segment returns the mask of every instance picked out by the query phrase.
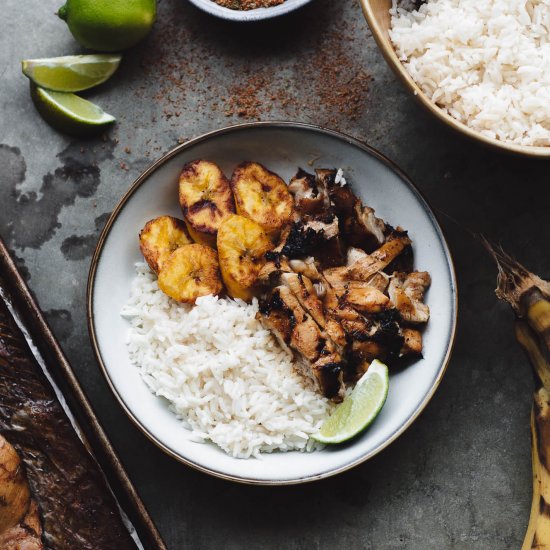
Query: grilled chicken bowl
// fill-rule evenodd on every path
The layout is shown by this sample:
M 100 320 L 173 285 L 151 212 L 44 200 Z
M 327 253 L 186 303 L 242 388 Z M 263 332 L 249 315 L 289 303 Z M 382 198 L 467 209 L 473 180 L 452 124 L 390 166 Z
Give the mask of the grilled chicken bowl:
M 99 263 L 93 266 L 90 289 L 96 293 L 105 262 L 130 260 L 125 271 L 126 295 L 117 297 L 122 324 L 110 322 L 123 341 L 117 353 L 123 360 L 125 376 L 131 375 L 133 390 L 110 368 L 107 374 L 115 389 L 126 387 L 124 404 L 134 416 L 131 393 L 152 407 L 137 422 L 173 455 L 216 474 L 253 482 L 296 481 L 337 470 L 328 466 L 334 456 L 339 468 L 350 466 L 393 438 L 410 421 L 443 372 L 454 329 L 454 279 L 444 241 L 418 195 L 368 149 L 347 143 L 349 157 L 331 165 L 306 154 L 299 134 L 311 132 L 323 146 L 342 146 L 337 136 L 317 130 L 294 129 L 292 140 L 261 150 L 258 145 L 267 137 L 291 128 L 262 125 L 253 130 L 260 142 L 242 139 L 244 127 L 232 131 L 239 154 L 193 155 L 214 149 L 199 144 L 167 161 L 156 177 L 156 188 L 137 183 L 128 199 L 141 210 L 134 240 L 135 251 L 116 256 L 105 256 L 105 241 L 98 246 Z M 375 359 L 384 361 L 391 369 L 388 401 L 373 426 L 346 446 L 328 449 L 314 441 L 323 422 L 347 396 Z M 98 300 L 91 295 L 92 333 L 104 366 L 106 332 L 98 331 Z M 114 216 L 120 220 L 129 209 L 123 202 Z M 103 239 L 114 244 L 112 223 Z M 238 463 L 249 463 L 246 473 Z M 291 165 L 290 150 L 298 162 Z

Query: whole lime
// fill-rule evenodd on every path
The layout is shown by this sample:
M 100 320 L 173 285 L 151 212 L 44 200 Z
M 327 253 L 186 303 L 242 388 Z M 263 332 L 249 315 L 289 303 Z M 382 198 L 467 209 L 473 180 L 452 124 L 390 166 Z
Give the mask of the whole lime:
M 156 0 L 67 0 L 65 5 L 59 9 L 58 16 L 66 21 L 71 32 L 77 41 L 82 45 L 88 48 L 100 51 L 118 51 L 132 47 L 146 36 L 153 26 L 156 16 Z

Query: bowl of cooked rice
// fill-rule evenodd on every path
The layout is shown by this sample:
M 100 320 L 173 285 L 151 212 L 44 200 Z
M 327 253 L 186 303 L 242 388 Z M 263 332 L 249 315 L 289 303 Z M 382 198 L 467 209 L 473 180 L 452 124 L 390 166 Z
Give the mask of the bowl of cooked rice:
M 248 123 L 216 131 L 179 145 L 144 171 L 120 201 L 105 226 L 91 264 L 88 291 L 88 318 L 91 338 L 101 371 L 126 414 L 147 437 L 176 460 L 209 474 L 229 480 L 260 485 L 287 485 L 317 480 L 348 470 L 380 452 L 409 427 L 429 402 L 445 373 L 454 341 L 457 313 L 457 288 L 452 259 L 438 222 L 418 190 L 398 168 L 371 147 L 334 131 L 292 122 Z M 217 250 L 197 242 L 177 245 L 172 237 L 182 238 L 190 212 L 225 195 L 226 184 L 237 197 L 254 197 L 258 191 L 253 180 L 236 180 L 250 166 L 266 188 L 285 196 L 274 181 L 285 187 L 292 180 L 293 221 L 304 208 L 337 208 L 324 199 L 323 176 L 336 202 L 355 193 L 353 212 L 362 204 L 361 217 L 382 232 L 380 247 L 355 225 L 349 207 L 337 222 L 349 220 L 346 240 L 357 236 L 361 241 L 346 250 L 352 263 L 376 270 L 377 282 L 369 278 L 361 313 L 345 304 L 359 285 L 356 281 L 337 291 L 328 282 L 304 288 L 291 295 L 277 283 L 277 270 L 304 268 L 317 282 L 315 257 L 297 260 L 305 241 L 291 229 L 279 254 L 273 249 L 262 265 L 269 271 L 261 293 L 235 298 L 236 280 L 225 277 L 223 286 L 203 288 L 219 278 L 217 264 L 226 273 L 225 240 L 248 242 L 242 233 L 217 232 Z M 387 396 L 374 421 L 354 439 L 327 446 L 315 439 L 325 421 L 345 400 L 355 381 L 351 370 L 344 380 L 342 369 L 360 367 L 369 375 L 374 357 L 387 360 L 389 371 Z M 188 178 L 205 173 L 209 198 L 184 211 L 179 198 L 197 195 Z M 240 215 L 230 215 L 227 224 L 246 222 L 245 228 L 257 243 L 262 237 L 250 220 Z M 314 249 L 332 265 L 336 256 L 327 240 Z M 165 236 L 173 250 L 167 259 L 152 253 Z M 179 295 L 168 294 L 164 276 L 172 273 Z M 307 274 L 281 273 L 307 286 Z M 374 283 L 394 297 L 389 301 L 374 293 Z M 249 246 L 234 257 L 240 263 L 255 250 Z M 337 326 L 342 328 L 347 339 L 336 348 Z M 300 234 L 310 238 L 321 220 L 308 220 L 315 224 Z M 305 184 L 319 181 L 318 192 L 303 192 Z M 201 289 L 194 302 L 184 292 Z M 335 311 L 327 299 L 339 292 Z M 376 249 L 363 257 L 359 245 Z M 323 273 L 332 278 L 341 273 L 327 268 Z M 181 253 L 186 257 L 182 263 L 169 263 Z M 323 321 L 322 316 L 335 314 L 339 320 Z M 365 351 L 365 355 L 350 356 L 352 350 Z M 371 299 L 375 295 L 383 300 L 374 305 Z M 259 257 L 245 265 L 261 264 Z M 277 284 L 273 294 L 266 287 Z M 192 239 L 205 237 L 197 231 Z M 224 174 L 231 174 L 232 187 Z M 384 353 L 391 344 L 393 353 Z
M 546 0 L 519 2 L 512 0 L 361 0 L 364 13 L 373 35 L 387 62 L 421 104 L 442 121 L 462 134 L 494 148 L 531 157 L 550 158 L 550 14 Z

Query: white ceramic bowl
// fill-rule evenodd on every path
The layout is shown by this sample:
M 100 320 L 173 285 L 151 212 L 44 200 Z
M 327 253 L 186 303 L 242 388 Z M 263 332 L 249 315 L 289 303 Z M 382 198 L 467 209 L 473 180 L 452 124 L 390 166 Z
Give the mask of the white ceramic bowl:
M 441 380 L 450 356 L 456 327 L 457 305 L 456 283 L 451 256 L 436 218 L 419 192 L 400 171 L 379 153 L 352 138 L 332 131 L 298 123 L 256 123 L 237 126 L 211 133 L 177 147 L 146 170 L 123 197 L 105 226 L 92 261 L 88 287 L 88 318 L 91 337 L 99 363 L 113 392 L 132 421 L 156 444 L 173 457 L 202 471 L 234 481 L 262 484 L 290 484 L 320 479 L 348 469 L 371 457 L 397 438 L 414 420 L 426 405 Z M 179 173 L 184 163 L 198 158 L 207 158 L 216 161 L 228 176 L 236 165 L 245 160 L 258 161 L 288 180 L 299 167 L 342 167 L 355 192 L 385 220 L 408 229 L 413 240 L 416 267 L 431 272 L 433 283 L 426 297 L 432 315 L 424 336 L 424 357 L 402 370 L 391 375 L 388 399 L 380 415 L 369 429 L 350 443 L 309 454 L 294 452 L 265 455 L 263 459 L 238 460 L 227 455 L 213 444 L 194 443 L 163 400 L 150 393 L 128 356 L 125 339 L 129 326 L 119 313 L 127 299 L 135 263 L 142 260 L 138 246 L 138 233 L 146 221 L 161 214 L 180 216 L 177 185 Z
M 287 0 L 282 4 L 267 8 L 259 8 L 251 10 L 235 10 L 224 7 L 211 0 L 189 0 L 198 8 L 212 15 L 228 20 L 240 22 L 251 22 L 269 19 L 289 13 L 303 6 L 312 0 Z

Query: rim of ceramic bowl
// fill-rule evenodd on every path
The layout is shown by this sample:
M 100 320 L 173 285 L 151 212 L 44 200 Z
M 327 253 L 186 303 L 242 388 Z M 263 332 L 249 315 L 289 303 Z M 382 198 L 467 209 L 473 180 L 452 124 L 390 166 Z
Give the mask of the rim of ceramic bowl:
M 550 147 L 522 145 L 503 141 L 485 136 L 446 113 L 431 100 L 421 89 L 400 61 L 385 30 L 381 27 L 375 14 L 370 0 L 360 0 L 364 14 L 373 36 L 383 56 L 390 67 L 418 102 L 441 121 L 468 138 L 495 149 L 518 155 L 541 159 L 550 157 Z
M 252 22 L 266 20 L 287 14 L 304 6 L 313 0 L 286 0 L 282 4 L 266 8 L 258 8 L 250 10 L 238 10 L 232 9 L 219 5 L 213 0 L 188 0 L 198 8 L 214 16 L 227 20 L 238 22 Z
M 348 470 L 370 459 L 387 447 L 409 428 L 427 406 L 441 382 L 449 364 L 455 342 L 458 316 L 458 290 L 454 262 L 443 231 L 436 215 L 423 194 L 403 171 L 392 161 L 370 146 L 344 133 L 314 125 L 298 122 L 275 121 L 271 122 L 256 122 L 234 125 L 206 133 L 174 148 L 150 165 L 133 183 L 118 202 L 102 230 L 91 261 L 86 294 L 88 328 L 93 350 L 101 371 L 112 393 L 133 424 L 154 444 L 174 459 L 195 469 L 222 479 L 250 485 L 294 485 L 318 480 L 333 476 Z M 296 479 L 278 480 L 264 480 L 235 476 L 214 470 L 184 457 L 175 452 L 144 427 L 124 401 L 111 379 L 101 354 L 97 338 L 93 312 L 95 276 L 102 252 L 113 225 L 133 194 L 143 185 L 154 172 L 179 153 L 200 143 L 221 135 L 242 131 L 260 129 L 258 128 L 299 130 L 317 133 L 342 140 L 374 157 L 399 176 L 402 181 L 411 189 L 421 204 L 434 227 L 441 242 L 451 277 L 453 294 L 451 331 L 444 358 L 430 389 L 415 410 L 392 435 L 373 449 L 357 459 L 321 473 Z

